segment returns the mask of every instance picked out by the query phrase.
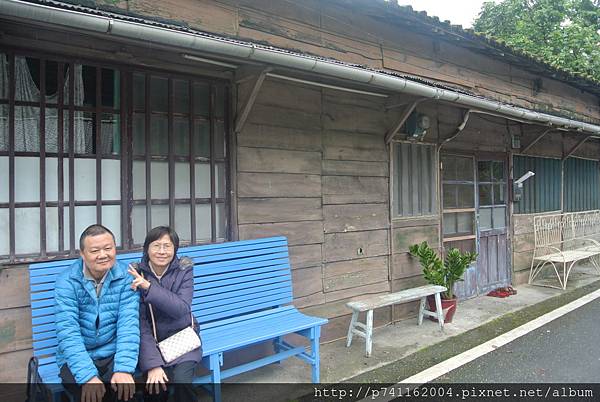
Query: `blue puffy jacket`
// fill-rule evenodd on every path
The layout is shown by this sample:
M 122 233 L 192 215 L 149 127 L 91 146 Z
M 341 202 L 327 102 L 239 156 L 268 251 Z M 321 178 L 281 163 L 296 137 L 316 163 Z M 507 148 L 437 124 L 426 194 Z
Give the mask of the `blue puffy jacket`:
M 67 364 L 78 384 L 84 384 L 98 374 L 93 361 L 114 355 L 114 372 L 134 373 L 137 363 L 140 339 L 139 324 L 139 294 L 129 288 L 133 279 L 127 272 L 127 265 L 117 261 L 107 274 L 99 298 L 91 281 L 84 279 L 82 260 L 81 258 L 57 278 L 55 289 L 56 332 L 58 341 L 56 360 L 59 367 Z

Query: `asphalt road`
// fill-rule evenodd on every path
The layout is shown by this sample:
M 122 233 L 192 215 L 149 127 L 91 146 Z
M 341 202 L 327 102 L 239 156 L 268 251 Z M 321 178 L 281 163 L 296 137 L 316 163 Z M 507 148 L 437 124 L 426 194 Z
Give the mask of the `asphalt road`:
M 433 382 L 475 383 L 600 383 L 600 298 L 589 303 L 461 367 L 439 378 Z

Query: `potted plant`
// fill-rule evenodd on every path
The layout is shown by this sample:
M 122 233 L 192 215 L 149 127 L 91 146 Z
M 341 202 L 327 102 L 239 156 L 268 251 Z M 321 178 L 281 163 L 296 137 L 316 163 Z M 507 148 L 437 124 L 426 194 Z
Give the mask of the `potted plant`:
M 443 261 L 432 248 L 425 241 L 420 244 L 416 244 L 409 247 L 410 254 L 418 258 L 423 268 L 423 273 L 424 277 L 429 284 L 443 286 L 447 288 L 446 292 L 442 293 L 442 308 L 445 313 L 445 322 L 451 322 L 456 309 L 457 300 L 454 294 L 453 289 L 455 283 L 462 280 L 462 276 L 469 265 L 477 259 L 477 254 L 469 252 L 461 253 L 459 249 L 453 248 L 448 251 Z M 432 297 L 428 300 L 430 311 L 436 311 L 435 303 Z

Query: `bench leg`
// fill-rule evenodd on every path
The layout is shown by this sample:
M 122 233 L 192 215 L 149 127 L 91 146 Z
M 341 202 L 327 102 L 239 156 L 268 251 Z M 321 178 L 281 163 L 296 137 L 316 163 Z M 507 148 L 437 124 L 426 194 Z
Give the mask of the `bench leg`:
M 440 293 L 436 293 L 435 296 L 436 309 L 438 322 L 441 331 L 443 332 L 444 320 L 442 307 L 441 302 L 441 298 Z
M 565 290 L 567 286 L 567 281 L 571 271 L 573 267 L 579 260 L 575 260 L 577 261 L 573 261 L 569 266 L 567 270 L 566 268 L 566 264 L 565 262 L 564 275 L 563 290 Z
M 320 383 L 320 347 L 319 343 L 320 335 L 320 326 L 316 326 L 311 329 L 311 356 L 313 360 L 312 365 L 312 371 L 311 375 L 313 383 Z
M 353 311 L 353 312 L 348 332 L 347 337 L 346 347 L 350 347 L 352 342 L 353 336 L 353 330 L 358 319 L 359 312 L 357 311 Z
M 419 326 L 422 325 L 423 318 L 426 305 L 426 297 L 422 297 L 420 301 L 420 304 L 418 316 L 418 324 Z
M 210 367 L 213 386 L 213 398 L 214 402 L 221 402 L 221 377 L 220 358 L 219 354 L 211 354 L 210 357 Z
M 599 255 L 596 255 L 589 258 L 589 259 L 593 266 L 600 275 L 600 266 L 598 263 Z
M 273 341 L 273 345 L 274 351 L 276 354 L 280 352 L 281 351 L 281 347 L 280 346 L 282 342 L 282 337 L 280 336 L 278 337 L 276 337 Z M 280 360 L 275 363 L 277 364 L 281 364 L 281 360 Z
M 372 344 L 373 322 L 373 310 L 368 310 L 367 312 L 366 323 L 366 357 L 370 357 L 372 350 Z

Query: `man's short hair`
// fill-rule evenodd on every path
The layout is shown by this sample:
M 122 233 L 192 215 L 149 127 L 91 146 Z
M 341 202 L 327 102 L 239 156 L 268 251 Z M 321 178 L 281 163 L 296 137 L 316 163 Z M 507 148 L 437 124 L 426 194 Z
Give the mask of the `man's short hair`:
M 94 224 L 87 227 L 82 233 L 80 237 L 79 243 L 80 251 L 84 251 L 84 241 L 86 237 L 96 236 L 108 233 L 112 236 L 113 240 L 116 244 L 116 240 L 114 235 L 109 229 L 102 225 L 98 224 Z

